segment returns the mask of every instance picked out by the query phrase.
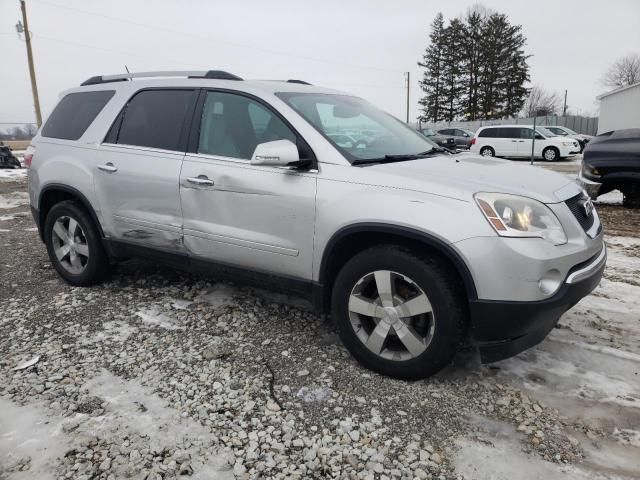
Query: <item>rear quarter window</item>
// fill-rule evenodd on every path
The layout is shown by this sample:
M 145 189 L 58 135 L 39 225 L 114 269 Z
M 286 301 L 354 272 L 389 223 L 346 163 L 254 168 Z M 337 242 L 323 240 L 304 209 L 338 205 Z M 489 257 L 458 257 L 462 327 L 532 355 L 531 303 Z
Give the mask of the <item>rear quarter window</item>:
M 41 135 L 44 137 L 68 140 L 78 140 L 84 133 L 100 112 L 116 92 L 112 90 L 100 91 L 70 93 L 63 97 L 54 109 L 42 129 Z

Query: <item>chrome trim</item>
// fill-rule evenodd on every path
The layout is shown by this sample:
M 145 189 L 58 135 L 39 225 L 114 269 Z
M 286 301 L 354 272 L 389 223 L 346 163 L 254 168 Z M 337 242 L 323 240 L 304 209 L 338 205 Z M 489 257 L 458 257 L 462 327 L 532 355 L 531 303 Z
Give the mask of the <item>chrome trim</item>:
M 607 253 L 607 249 L 606 244 L 603 243 L 603 247 L 600 253 L 597 258 L 584 267 L 571 273 L 567 278 L 565 282 L 569 284 L 576 283 L 587 278 L 606 264 Z

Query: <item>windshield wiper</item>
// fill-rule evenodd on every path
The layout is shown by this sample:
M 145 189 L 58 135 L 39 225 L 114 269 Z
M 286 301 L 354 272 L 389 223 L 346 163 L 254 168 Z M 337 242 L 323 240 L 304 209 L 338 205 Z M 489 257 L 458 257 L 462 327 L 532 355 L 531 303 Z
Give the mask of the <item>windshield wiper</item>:
M 390 163 L 402 161 L 414 160 L 428 157 L 436 154 L 449 152 L 445 149 L 440 147 L 434 147 L 427 151 L 414 154 L 408 154 L 386 155 L 380 158 L 362 159 L 357 159 L 352 162 L 352 165 L 357 165 L 377 163 Z

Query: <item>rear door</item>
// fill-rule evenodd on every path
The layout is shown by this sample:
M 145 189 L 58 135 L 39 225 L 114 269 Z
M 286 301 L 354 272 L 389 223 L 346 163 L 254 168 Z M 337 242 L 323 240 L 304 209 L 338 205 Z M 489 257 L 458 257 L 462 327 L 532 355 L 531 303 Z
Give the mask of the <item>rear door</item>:
M 189 124 L 197 96 L 197 89 L 149 89 L 137 92 L 129 101 L 112 126 L 105 140 L 98 149 L 94 178 L 95 187 L 106 231 L 114 239 L 145 246 L 176 251 L 182 250 L 182 217 L 179 190 L 179 180 L 181 165 L 186 148 Z
M 495 139 L 496 147 L 496 156 L 513 157 L 518 155 L 519 128 L 505 127 L 498 127 L 497 132 L 498 137 Z
M 183 213 L 185 247 L 193 258 L 298 278 L 311 279 L 317 170 L 299 171 L 283 167 L 251 165 L 250 159 L 258 143 L 287 139 L 298 145 L 302 158 L 313 154 L 304 141 L 282 117 L 263 101 L 240 92 L 210 90 L 202 93 L 196 115 L 195 139 L 190 142 L 190 152 L 185 157 L 180 178 L 180 191 Z

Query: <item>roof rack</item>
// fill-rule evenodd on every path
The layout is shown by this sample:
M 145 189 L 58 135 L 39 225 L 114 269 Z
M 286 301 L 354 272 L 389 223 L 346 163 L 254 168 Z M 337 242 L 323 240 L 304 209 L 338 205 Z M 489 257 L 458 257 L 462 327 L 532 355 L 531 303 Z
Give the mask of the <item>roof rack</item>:
M 310 83 L 302 80 L 296 79 L 289 79 L 285 82 L 290 83 L 292 83 L 306 85 L 313 85 Z
M 81 86 L 92 85 L 113 82 L 133 80 L 135 78 L 170 77 L 204 78 L 209 79 L 232 80 L 242 80 L 242 78 L 225 71 L 217 70 L 211 70 L 207 71 L 162 71 L 148 72 L 128 73 L 112 75 L 93 76 L 82 83 Z

